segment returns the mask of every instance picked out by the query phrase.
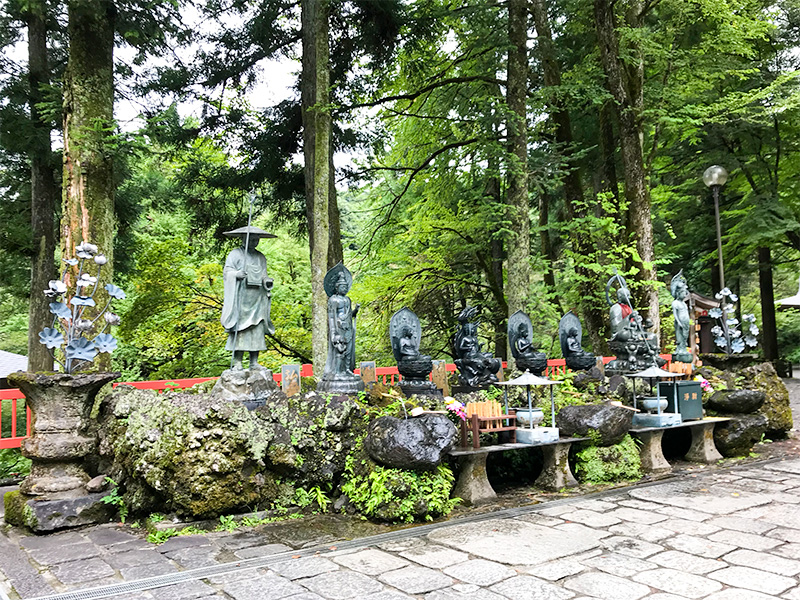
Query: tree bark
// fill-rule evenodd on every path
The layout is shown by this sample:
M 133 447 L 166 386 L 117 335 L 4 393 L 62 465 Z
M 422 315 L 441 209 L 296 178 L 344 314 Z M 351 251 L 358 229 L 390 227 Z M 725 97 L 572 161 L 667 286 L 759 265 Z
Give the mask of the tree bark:
M 760 295 L 762 316 L 762 346 L 765 360 L 775 361 L 779 356 L 778 351 L 776 319 L 771 257 L 770 247 L 758 247 L 758 254 Z
M 27 5 L 26 14 L 28 33 L 29 78 L 30 94 L 29 100 L 31 121 L 33 126 L 29 154 L 31 169 L 31 226 L 34 243 L 31 267 L 31 292 L 29 306 L 28 349 L 28 370 L 33 372 L 53 370 L 53 359 L 49 351 L 39 340 L 38 332 L 52 324 L 52 316 L 49 310 L 50 300 L 42 293 L 48 286 L 49 281 L 56 278 L 54 260 L 56 239 L 54 218 L 58 192 L 55 180 L 55 170 L 50 139 L 51 127 L 43 118 L 36 106 L 44 100 L 43 87 L 49 83 L 50 75 L 47 52 L 46 6 L 44 0 L 31 0 Z
M 653 330 L 658 333 L 660 326 L 658 295 L 651 282 L 655 281 L 654 261 L 654 246 L 649 189 L 647 183 L 642 151 L 642 141 L 643 133 L 641 117 L 643 79 L 643 69 L 639 60 L 632 66 L 626 66 L 621 61 L 612 0 L 594 0 L 595 23 L 601 60 L 606 77 L 606 84 L 615 102 L 613 106 L 617 116 L 625 186 L 625 195 L 628 205 L 627 230 L 634 236 L 639 259 L 633 263 L 638 269 L 636 279 L 645 285 L 637 303 L 648 307 L 647 314 L 653 324 Z M 635 13 L 635 5 L 628 20 L 636 25 L 638 17 Z
M 512 231 L 508 244 L 507 273 L 508 278 L 506 292 L 509 315 L 516 311 L 525 309 L 529 293 L 531 273 L 530 260 L 530 228 L 528 190 L 526 105 L 528 77 L 527 28 L 527 9 L 526 0 L 509 0 L 509 37 L 510 45 L 507 68 L 507 103 L 509 110 L 508 128 L 510 164 L 508 171 L 508 185 L 507 208 Z
M 83 241 L 91 241 L 109 260 L 102 270 L 95 301 L 100 308 L 105 305 L 107 296 L 103 288 L 105 283 L 111 282 L 113 271 L 114 197 L 112 138 L 114 133 L 113 106 L 114 83 L 113 76 L 113 43 L 115 8 L 112 2 L 105 0 L 68 0 L 69 53 L 64 95 L 64 141 L 61 240 L 62 256 L 75 257 L 75 247 Z M 100 354 L 95 361 L 95 366 L 102 370 L 110 368 L 109 354 Z
M 302 0 L 301 7 L 303 54 L 301 84 L 301 99 L 302 103 L 307 216 L 309 228 L 312 283 L 312 351 L 315 376 L 321 377 L 326 362 L 328 329 L 327 318 L 327 295 L 324 289 L 324 278 L 329 266 L 330 213 L 331 179 L 331 118 L 329 108 L 329 0 Z

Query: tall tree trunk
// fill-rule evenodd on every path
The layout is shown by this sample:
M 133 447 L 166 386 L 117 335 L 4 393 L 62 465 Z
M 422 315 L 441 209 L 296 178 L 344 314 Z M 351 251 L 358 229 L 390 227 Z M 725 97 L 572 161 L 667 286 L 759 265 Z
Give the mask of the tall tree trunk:
M 331 163 L 331 118 L 329 110 L 329 0 L 302 0 L 301 7 L 303 54 L 301 85 L 301 97 L 303 120 L 307 217 L 309 228 L 312 281 L 312 350 L 315 375 L 321 377 L 326 360 L 328 331 L 327 316 L 327 295 L 324 289 L 324 278 L 329 266 Z
M 508 213 L 512 231 L 508 244 L 507 273 L 508 279 L 506 290 L 509 315 L 518 310 L 525 308 L 529 293 L 531 273 L 530 260 L 530 227 L 528 190 L 526 106 L 528 75 L 527 30 L 527 0 L 509 0 L 509 38 L 510 44 L 507 69 L 507 102 L 510 114 L 508 121 L 509 150 L 511 162 L 508 172 Z
M 103 270 L 95 299 L 98 306 L 103 307 L 108 299 L 102 285 L 112 280 L 113 268 L 114 198 L 113 163 L 110 141 L 114 133 L 113 106 L 114 83 L 113 74 L 113 42 L 115 7 L 109 0 L 68 0 L 69 53 L 64 98 L 64 141 L 61 246 L 63 256 L 75 256 L 75 246 L 86 240 L 96 244 L 109 260 Z M 100 354 L 95 361 L 96 368 L 103 370 L 110 368 L 109 354 Z
M 660 326 L 658 295 L 651 282 L 655 280 L 654 261 L 654 247 L 649 189 L 647 184 L 642 151 L 641 97 L 643 70 L 639 61 L 631 67 L 626 67 L 621 61 L 612 0 L 594 0 L 595 23 L 601 60 L 606 77 L 606 84 L 615 102 L 614 107 L 619 125 L 619 139 L 621 148 L 625 187 L 625 195 L 629 205 L 627 224 L 628 231 L 635 239 L 640 260 L 635 263 L 639 270 L 636 279 L 645 284 L 644 292 L 639 295 L 639 303 L 648 307 L 647 315 L 653 323 L 653 330 L 657 332 Z M 635 24 L 638 19 L 634 5 L 628 20 Z
M 331 134 L 330 139 L 329 164 L 329 215 L 328 268 L 330 268 L 343 261 L 343 250 L 341 238 L 340 214 L 337 197 L 334 161 L 333 137 Z
M 772 268 L 770 247 L 758 247 L 758 254 L 760 295 L 762 316 L 762 346 L 765 360 L 775 361 L 778 357 L 778 348 Z
M 56 277 L 54 264 L 55 244 L 55 225 L 54 218 L 58 192 L 55 182 L 55 174 L 50 137 L 51 125 L 42 118 L 37 106 L 44 99 L 43 89 L 49 82 L 50 76 L 47 52 L 46 6 L 44 0 L 31 0 L 27 5 L 26 15 L 28 30 L 28 43 L 30 96 L 29 100 L 33 134 L 30 140 L 31 186 L 31 226 L 34 243 L 31 267 L 31 291 L 29 307 L 28 346 L 28 369 L 32 372 L 53 370 L 53 359 L 47 348 L 39 341 L 38 332 L 52 324 L 52 317 L 49 310 L 50 301 L 42 292 L 48 288 L 48 282 Z
M 561 86 L 561 69 L 554 47 L 546 0 L 532 0 L 530 6 L 537 34 L 537 48 L 542 67 L 544 85 L 551 90 L 547 100 L 551 119 L 555 127 L 555 135 L 558 151 L 562 153 L 566 171 L 563 182 L 563 190 L 568 217 L 572 219 L 585 217 L 587 213 L 579 165 L 571 158 L 571 147 L 573 143 L 570 115 L 555 91 Z M 605 324 L 603 307 L 597 294 L 596 276 L 583 264 L 577 263 L 575 267 L 580 279 L 579 287 L 580 309 L 585 328 L 592 342 L 593 349 L 598 353 L 604 344 L 602 333 Z M 571 243 L 577 256 L 590 257 L 593 252 L 592 240 L 578 231 L 574 231 L 571 237 Z

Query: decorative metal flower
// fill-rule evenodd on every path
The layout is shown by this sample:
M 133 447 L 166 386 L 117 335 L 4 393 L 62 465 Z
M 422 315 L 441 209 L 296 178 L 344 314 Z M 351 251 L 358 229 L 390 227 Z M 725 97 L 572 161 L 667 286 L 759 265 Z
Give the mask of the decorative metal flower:
M 70 266 L 75 266 L 79 263 L 78 259 L 74 258 L 71 258 L 67 259 L 63 259 L 63 262 Z
M 70 300 L 70 304 L 77 306 L 97 306 L 93 298 L 84 296 L 75 296 Z
M 76 283 L 76 287 L 83 287 L 92 285 L 97 282 L 97 278 L 84 273 L 81 277 Z
M 111 297 L 117 299 L 124 299 L 126 296 L 125 292 L 118 287 L 110 283 L 105 286 L 106 290 Z
M 117 325 L 120 323 L 120 319 L 119 315 L 109 312 L 104 313 L 104 318 L 109 325 Z
M 747 346 L 754 347 L 758 344 L 757 340 L 755 337 L 748 335 L 749 336 L 745 336 L 744 340 Z
M 712 308 L 708 313 L 710 317 L 714 318 L 718 318 L 722 317 L 722 310 L 719 308 Z
M 108 260 L 106 256 L 102 254 L 99 254 L 94 257 L 94 261 L 96 264 L 101 266 L 107 264 Z
M 66 304 L 59 302 L 49 303 L 49 308 L 51 313 L 57 317 L 63 319 L 71 319 L 72 314 L 69 308 Z
M 59 347 L 64 343 L 64 337 L 59 330 L 52 328 L 44 328 L 39 334 L 40 343 L 44 344 L 47 348 L 51 349 Z
M 65 283 L 60 280 L 49 280 L 49 291 L 54 293 L 57 295 L 64 295 L 67 291 L 67 287 Z
M 104 333 L 97 336 L 94 340 L 94 344 L 96 349 L 101 353 L 110 353 L 114 351 L 117 347 L 117 342 L 115 338 L 109 334 Z
M 731 341 L 731 348 L 734 353 L 741 353 L 745 348 L 745 343 L 742 339 L 738 338 Z
M 92 259 L 98 251 L 98 247 L 97 246 L 86 241 L 84 241 L 79 245 L 75 248 L 76 256 L 82 259 Z
M 75 321 L 74 326 L 77 331 L 87 331 L 91 329 L 93 325 L 93 321 L 86 319 L 80 319 L 80 318 Z
M 65 348 L 65 355 L 68 360 L 74 360 L 93 361 L 98 352 L 93 343 L 84 337 L 80 337 L 70 341 Z

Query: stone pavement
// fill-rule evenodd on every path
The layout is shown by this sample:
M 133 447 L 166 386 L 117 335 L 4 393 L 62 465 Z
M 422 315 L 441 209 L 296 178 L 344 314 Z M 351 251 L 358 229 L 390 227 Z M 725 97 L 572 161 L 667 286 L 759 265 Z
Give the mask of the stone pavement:
M 658 483 L 506 510 L 447 523 L 427 525 L 339 543 L 298 549 L 274 542 L 272 525 L 231 533 L 223 532 L 173 538 L 157 547 L 137 537 L 136 531 L 111 525 L 39 537 L 22 537 L 13 529 L 0 536 L 0 587 L 12 598 L 90 598 L 113 597 L 126 599 L 341 600 L 351 599 L 390 600 L 417 598 L 428 600 L 640 600 L 706 599 L 711 600 L 800 600 L 800 457 L 680 477 Z
M 399 600 L 413 598 L 428 600 L 695 600 L 800 600 L 800 458 L 795 454 L 786 458 L 728 468 L 691 471 L 666 480 L 594 494 L 468 516 L 461 519 L 395 531 L 374 525 L 370 530 L 384 533 L 347 541 L 336 524 L 347 520 L 336 515 L 227 532 L 172 538 L 158 547 L 146 542 L 141 531 L 113 524 L 45 536 L 26 536 L 14 528 L 0 529 L 0 600 L 23 598 L 100 598 L 178 600 Z M 795 419 L 795 435 L 800 424 L 800 379 L 787 380 Z

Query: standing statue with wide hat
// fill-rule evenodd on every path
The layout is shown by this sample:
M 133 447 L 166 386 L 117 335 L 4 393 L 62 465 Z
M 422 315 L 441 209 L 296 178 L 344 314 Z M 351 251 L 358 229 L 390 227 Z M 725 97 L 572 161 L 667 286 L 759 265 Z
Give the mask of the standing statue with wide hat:
M 232 369 L 242 369 L 244 353 L 249 352 L 250 363 L 249 369 L 258 368 L 258 353 L 266 348 L 266 335 L 276 332 L 270 318 L 272 279 L 268 276 L 265 256 L 255 248 L 262 238 L 272 238 L 276 236 L 252 225 L 225 232 L 227 236 L 242 238 L 242 246 L 231 251 L 226 260 L 223 271 L 224 291 L 224 299 L 221 322 L 229 337 L 225 349 L 233 352 Z

